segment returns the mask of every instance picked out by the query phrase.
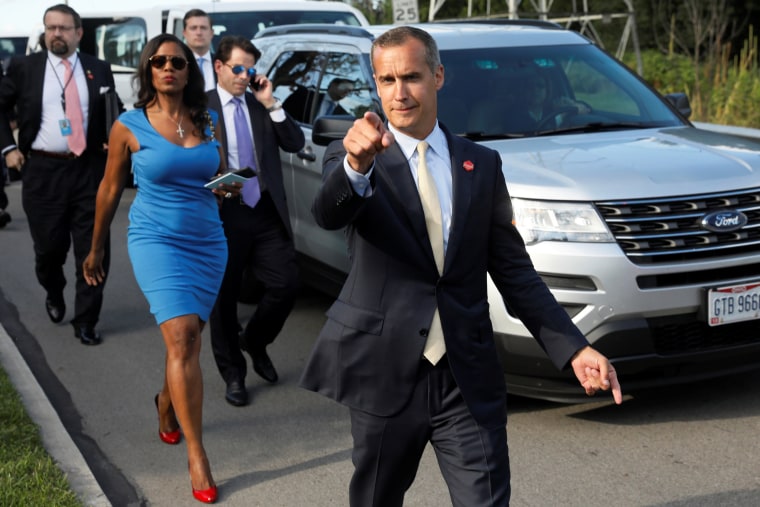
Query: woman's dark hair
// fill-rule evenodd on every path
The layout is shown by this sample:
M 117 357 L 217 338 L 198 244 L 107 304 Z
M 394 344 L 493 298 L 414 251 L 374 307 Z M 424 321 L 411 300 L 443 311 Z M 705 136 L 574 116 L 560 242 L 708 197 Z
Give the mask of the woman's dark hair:
M 137 72 L 133 79 L 133 86 L 138 85 L 138 98 L 133 107 L 138 108 L 145 108 L 155 100 L 156 90 L 153 85 L 153 71 L 149 58 L 156 54 L 160 46 L 165 43 L 173 43 L 180 47 L 187 61 L 188 77 L 187 83 L 183 90 L 182 101 L 189 109 L 195 132 L 204 140 L 209 140 L 211 136 L 207 135 L 206 130 L 210 122 L 207 110 L 207 98 L 204 88 L 204 80 L 195 58 L 190 48 L 174 35 L 163 33 L 148 41 L 141 54 Z

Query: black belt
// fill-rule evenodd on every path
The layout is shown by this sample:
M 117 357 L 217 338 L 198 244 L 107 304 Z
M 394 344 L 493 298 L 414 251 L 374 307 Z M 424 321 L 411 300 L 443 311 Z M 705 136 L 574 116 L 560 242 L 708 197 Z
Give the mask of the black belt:
M 51 152 L 42 150 L 30 149 L 30 155 L 56 159 L 71 160 L 79 158 L 79 155 L 77 155 L 72 152 Z

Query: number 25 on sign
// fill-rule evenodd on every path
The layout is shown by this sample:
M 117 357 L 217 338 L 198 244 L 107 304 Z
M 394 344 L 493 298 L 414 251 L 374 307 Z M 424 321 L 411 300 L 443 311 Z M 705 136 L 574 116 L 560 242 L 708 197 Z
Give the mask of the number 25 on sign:
M 393 8 L 394 24 L 398 24 L 419 23 L 419 16 L 417 0 L 393 0 Z

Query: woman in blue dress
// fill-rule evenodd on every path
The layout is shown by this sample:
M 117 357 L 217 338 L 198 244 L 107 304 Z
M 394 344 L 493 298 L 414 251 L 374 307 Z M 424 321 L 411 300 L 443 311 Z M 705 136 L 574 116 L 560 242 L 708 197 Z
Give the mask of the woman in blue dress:
M 218 496 L 202 440 L 202 410 L 203 388 L 199 358 L 202 329 L 210 314 L 225 270 L 227 247 L 218 211 L 218 198 L 238 196 L 240 184 L 226 185 L 212 191 L 203 187 L 212 176 L 225 170 L 220 144 L 213 137 L 216 114 L 207 110 L 202 76 L 190 49 L 173 35 L 162 34 L 148 42 L 143 51 L 136 79 L 140 87 L 136 109 L 123 113 L 113 127 L 110 135 L 106 171 L 97 195 L 95 224 L 91 251 L 83 266 L 85 279 L 92 285 L 103 283 L 105 276 L 102 266 L 105 241 L 129 172 L 133 170 L 137 193 L 129 213 L 128 250 L 136 279 L 160 328 L 167 351 L 164 384 L 155 400 L 159 416 L 159 438 L 167 444 L 179 444 L 181 426 L 187 445 L 189 469 L 193 495 L 199 501 L 212 504 Z

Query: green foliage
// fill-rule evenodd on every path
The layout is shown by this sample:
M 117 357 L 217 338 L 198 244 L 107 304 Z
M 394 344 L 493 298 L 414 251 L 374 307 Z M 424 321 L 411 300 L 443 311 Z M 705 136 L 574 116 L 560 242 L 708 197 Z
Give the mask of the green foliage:
M 0 505 L 11 507 L 41 506 L 62 507 L 77 507 L 82 505 L 70 488 L 63 473 L 46 452 L 41 442 L 37 426 L 28 417 L 18 396 L 4 371 L 0 370 Z
M 690 58 L 677 54 L 665 55 L 656 50 L 646 50 L 641 53 L 643 63 L 644 79 L 661 93 L 665 94 L 694 89 L 694 71 L 692 62 Z M 635 69 L 635 62 L 633 54 L 627 54 L 624 61 L 631 69 Z
M 760 128 L 760 69 L 758 65 L 758 39 L 751 28 L 741 50 L 732 58 L 730 44 L 724 44 L 714 57 L 707 57 L 698 62 L 687 56 L 674 53 L 664 54 L 656 50 L 647 50 L 642 53 L 644 79 L 661 93 L 686 92 L 689 96 L 693 112 L 691 119 L 695 121 Z M 625 57 L 625 64 L 634 69 L 633 55 Z

